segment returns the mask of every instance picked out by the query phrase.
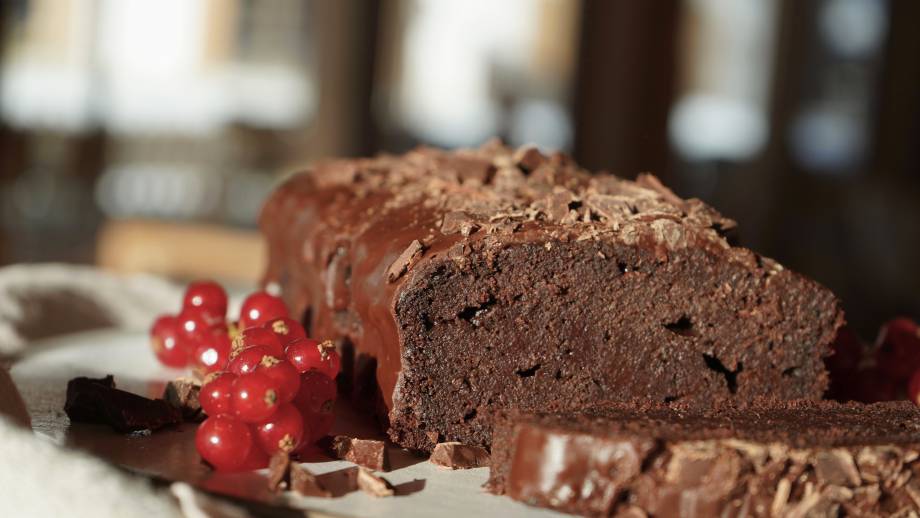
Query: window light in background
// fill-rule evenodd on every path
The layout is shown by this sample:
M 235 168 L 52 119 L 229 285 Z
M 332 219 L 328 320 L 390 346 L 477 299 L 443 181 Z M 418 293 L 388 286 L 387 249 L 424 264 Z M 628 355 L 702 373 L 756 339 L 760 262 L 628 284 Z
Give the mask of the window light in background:
M 821 174 L 856 174 L 867 159 L 873 114 L 872 95 L 877 86 L 882 50 L 888 26 L 888 3 L 883 0 L 823 0 L 817 3 L 815 40 L 805 76 L 808 87 L 788 136 L 793 157 L 808 171 Z
M 670 139 L 680 155 L 691 162 L 715 160 L 739 161 L 751 158 L 763 149 L 769 136 L 769 123 L 768 119 L 772 63 L 779 3 L 775 1 L 753 0 L 686 0 L 682 25 L 681 88 L 669 119 Z
M 315 110 L 316 96 L 308 67 L 303 66 L 304 47 L 275 52 L 274 58 L 264 52 L 255 59 L 244 59 L 245 42 L 240 42 L 240 27 L 255 8 L 245 8 L 250 4 L 236 1 L 177 0 L 29 0 L 20 37 L 12 44 L 0 78 L 0 92 L 5 119 L 20 127 L 44 127 L 74 131 L 99 124 L 119 134 L 163 133 L 207 136 L 236 121 L 261 127 L 286 128 L 302 126 Z M 301 33 L 303 2 L 287 2 L 288 32 Z M 250 39 L 266 29 L 255 24 Z
M 532 142 L 548 148 L 565 148 L 570 145 L 572 131 L 567 98 L 574 65 L 579 2 L 563 0 L 506 0 L 499 2 L 488 0 L 405 0 L 406 28 L 397 50 L 399 70 L 392 107 L 393 117 L 417 139 L 448 147 L 477 145 L 494 135 L 503 135 L 513 144 Z

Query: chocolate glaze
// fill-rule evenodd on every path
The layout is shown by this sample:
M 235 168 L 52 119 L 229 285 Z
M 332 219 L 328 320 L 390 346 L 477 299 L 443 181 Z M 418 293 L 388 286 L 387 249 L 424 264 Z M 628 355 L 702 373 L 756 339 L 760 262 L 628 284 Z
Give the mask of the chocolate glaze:
M 374 361 L 380 415 L 394 441 L 409 448 L 432 450 L 431 435 L 480 446 L 489 445 L 491 406 L 522 406 L 536 410 L 550 404 L 547 389 L 555 387 L 557 398 L 588 405 L 613 390 L 624 396 L 673 397 L 701 401 L 723 397 L 744 399 L 770 392 L 781 398 L 819 398 L 827 383 L 821 359 L 843 318 L 835 298 L 823 288 L 746 249 L 731 246 L 725 237 L 735 224 L 698 200 L 681 200 L 649 174 L 633 182 L 606 175 L 589 176 L 562 154 L 546 157 L 530 147 L 514 151 L 494 142 L 477 149 L 446 152 L 422 147 L 405 155 L 326 162 L 288 180 L 276 190 L 264 207 L 260 225 L 268 239 L 270 262 L 265 282 L 278 282 L 295 313 L 309 316 L 313 336 L 336 339 L 342 350 L 355 349 L 354 371 Z M 564 362 L 555 367 L 557 381 L 544 378 L 553 371 L 519 364 L 545 354 L 539 344 L 570 350 L 569 341 L 584 342 L 584 351 L 607 348 L 606 358 L 627 345 L 688 349 L 671 360 L 646 352 L 650 374 L 598 373 L 589 379 L 566 378 Z M 464 303 L 473 314 L 509 319 L 526 306 L 534 318 L 559 321 L 516 337 L 513 344 L 491 344 L 500 334 L 472 336 L 489 326 L 469 328 Z M 741 332 L 719 323 L 719 336 L 701 321 L 697 329 L 684 329 L 687 293 L 702 299 L 697 320 L 728 310 L 727 320 L 745 319 L 750 325 Z M 458 387 L 467 393 L 478 376 L 489 379 L 490 391 L 457 396 Z M 643 320 L 662 320 L 661 327 L 638 329 Z M 653 305 L 643 293 L 658 293 L 667 299 Z M 563 278 L 568 261 L 581 278 Z M 602 315 L 618 304 L 611 324 Z M 528 378 L 532 388 L 507 385 Z M 566 360 L 576 370 L 586 358 Z M 675 382 L 655 387 L 656 380 L 671 378 Z M 505 387 L 494 382 L 510 375 Z M 533 301 L 548 296 L 543 308 Z M 532 278 L 514 272 L 523 267 Z M 590 319 L 578 328 L 575 320 Z
M 794 402 L 780 405 L 738 407 L 724 406 L 704 412 L 677 407 L 612 405 L 589 414 L 570 415 L 505 414 L 499 418 L 495 433 L 490 489 L 527 503 L 589 516 L 610 516 L 628 512 L 644 516 L 883 516 L 920 511 L 920 452 L 920 410 L 906 402 L 866 405 L 825 402 Z

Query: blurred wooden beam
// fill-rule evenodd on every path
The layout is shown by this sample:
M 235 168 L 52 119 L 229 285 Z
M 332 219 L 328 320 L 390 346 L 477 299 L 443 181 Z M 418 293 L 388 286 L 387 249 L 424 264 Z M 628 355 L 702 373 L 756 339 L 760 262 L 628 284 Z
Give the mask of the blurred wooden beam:
M 920 48 L 920 33 L 917 29 L 917 22 L 920 18 L 920 3 L 912 0 L 890 1 L 889 35 L 886 47 L 884 74 L 881 80 L 875 141 L 876 146 L 874 159 L 876 172 L 884 176 L 905 179 L 920 179 L 920 134 Z
M 638 2 L 630 0 L 583 0 L 582 33 L 573 110 L 575 121 L 575 156 L 582 165 L 592 169 L 607 169 L 630 178 L 643 171 L 652 171 L 667 178 L 670 164 L 667 130 L 668 114 L 673 100 L 676 72 L 676 36 L 680 2 L 673 0 Z
M 252 284 L 258 282 L 265 270 L 266 257 L 263 239 L 257 231 L 241 230 L 218 225 L 164 222 L 139 220 L 113 220 L 105 223 L 98 234 L 96 261 L 99 267 L 125 273 L 145 272 L 176 278 L 208 278 Z
M 319 0 L 311 3 L 310 15 L 311 30 L 315 32 L 316 77 L 319 89 L 318 111 L 309 131 L 310 147 L 314 155 L 366 156 L 376 151 L 377 136 L 371 106 L 375 72 L 377 36 L 380 6 L 380 1 L 347 0 L 331 2 Z

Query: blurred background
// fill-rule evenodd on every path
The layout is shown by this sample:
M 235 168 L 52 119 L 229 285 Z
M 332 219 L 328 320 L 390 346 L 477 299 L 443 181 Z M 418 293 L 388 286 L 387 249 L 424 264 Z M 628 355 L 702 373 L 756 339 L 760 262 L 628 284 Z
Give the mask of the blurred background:
M 529 143 L 570 152 L 586 167 L 630 177 L 652 170 L 681 195 L 701 197 L 741 224 L 741 242 L 827 284 L 843 298 L 851 322 L 868 337 L 892 314 L 920 316 L 920 2 L 913 0 L 461 0 L 0 0 L 0 263 L 56 261 L 96 264 L 119 271 L 146 271 L 182 278 L 208 276 L 241 283 L 257 281 L 264 261 L 255 223 L 261 203 L 278 179 L 321 157 L 403 151 L 420 143 L 449 147 L 477 145 L 495 135 L 514 145 Z

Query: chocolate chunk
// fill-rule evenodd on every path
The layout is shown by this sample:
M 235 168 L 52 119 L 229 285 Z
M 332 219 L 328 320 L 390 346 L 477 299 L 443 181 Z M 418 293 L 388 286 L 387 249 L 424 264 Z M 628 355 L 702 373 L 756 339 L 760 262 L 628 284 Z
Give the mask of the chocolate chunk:
M 178 378 L 167 383 L 164 392 L 163 399 L 179 410 L 182 414 L 184 420 L 190 422 L 196 422 L 201 420 L 205 417 L 201 409 L 199 400 L 199 396 L 201 385 L 194 380 L 187 378 Z
M 143 430 L 155 430 L 182 422 L 181 411 L 162 399 L 153 400 L 115 388 L 114 378 L 110 375 L 100 379 L 82 377 L 74 378 L 68 382 L 66 400 L 64 409 L 71 421 L 108 425 L 123 434 Z
M 376 475 L 368 469 L 361 467 L 357 475 L 357 485 L 359 489 L 375 497 L 384 497 L 393 496 L 395 493 L 394 487 L 388 481 L 381 477 Z
M 65 411 L 72 422 L 102 422 L 105 418 L 105 413 L 101 410 L 100 406 L 90 399 L 89 393 L 94 392 L 97 388 L 104 389 L 115 389 L 114 376 L 108 375 L 104 378 L 90 378 L 80 377 L 72 379 L 68 383 L 65 406 Z
M 327 490 L 333 497 L 343 496 L 358 490 L 358 485 L 357 480 L 360 467 L 354 466 L 325 473 L 316 477 L 321 486 Z
M 332 449 L 335 456 L 340 459 L 352 462 L 360 466 L 379 471 L 384 471 L 389 469 L 386 452 L 386 447 L 384 441 L 359 439 L 346 436 L 336 436 L 333 440 L 332 445 Z
M 387 271 L 387 278 L 388 282 L 393 282 L 409 271 L 416 261 L 421 257 L 424 248 L 418 240 L 413 240 L 409 245 L 397 258 L 390 266 Z
M 470 156 L 453 156 L 443 164 L 446 170 L 450 170 L 456 173 L 459 180 L 464 182 L 472 180 L 482 184 L 487 183 L 494 167 L 491 161 L 476 157 Z
M 289 469 L 290 484 L 291 490 L 305 496 L 328 498 L 332 497 L 332 493 L 326 489 L 313 473 L 296 463 L 291 463 Z
M 512 158 L 516 165 L 525 171 L 532 171 L 541 165 L 546 161 L 546 157 L 535 146 L 523 146 L 516 150 Z
M 467 469 L 488 466 L 490 462 L 490 455 L 483 447 L 465 445 L 458 442 L 446 442 L 437 444 L 429 460 L 433 463 L 439 466 L 451 469 Z
M 291 471 L 291 461 L 288 453 L 284 452 L 279 452 L 272 456 L 269 463 L 268 482 L 268 489 L 274 492 L 289 488 Z

